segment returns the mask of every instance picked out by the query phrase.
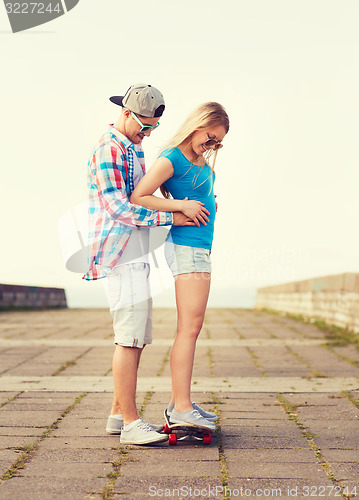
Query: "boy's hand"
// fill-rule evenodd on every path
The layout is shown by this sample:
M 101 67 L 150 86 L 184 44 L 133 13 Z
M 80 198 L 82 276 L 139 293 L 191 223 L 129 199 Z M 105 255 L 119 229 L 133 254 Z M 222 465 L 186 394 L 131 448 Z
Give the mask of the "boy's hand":
M 195 226 L 196 224 L 189 218 L 181 212 L 174 212 L 173 215 L 173 225 L 178 226 Z
M 194 221 L 195 225 L 200 226 L 200 224 L 206 225 L 209 220 L 208 216 L 211 213 L 204 207 L 204 203 L 196 200 L 188 200 L 188 197 L 184 198 L 181 210 L 187 217 Z

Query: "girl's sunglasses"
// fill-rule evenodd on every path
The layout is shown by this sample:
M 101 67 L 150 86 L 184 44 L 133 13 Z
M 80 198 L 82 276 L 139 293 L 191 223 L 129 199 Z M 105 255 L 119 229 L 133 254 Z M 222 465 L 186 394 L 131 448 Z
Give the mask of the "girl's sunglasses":
M 210 140 L 206 141 L 204 145 L 207 147 L 213 147 L 214 150 L 217 150 L 223 147 L 223 144 L 222 144 L 218 141 L 214 139 L 208 139 Z
M 140 133 L 144 133 L 150 130 L 152 130 L 158 127 L 160 124 L 158 121 L 157 124 L 153 125 L 144 125 L 135 114 L 131 111 L 130 110 L 131 115 L 140 126 L 141 126 Z

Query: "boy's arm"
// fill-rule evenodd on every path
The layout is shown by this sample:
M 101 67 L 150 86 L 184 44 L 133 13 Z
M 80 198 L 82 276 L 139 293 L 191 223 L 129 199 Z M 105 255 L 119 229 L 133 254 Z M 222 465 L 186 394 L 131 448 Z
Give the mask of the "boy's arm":
M 169 225 L 173 223 L 173 215 L 169 212 L 150 210 L 141 206 L 131 203 L 127 197 L 125 180 L 124 179 L 124 158 L 120 150 L 111 144 L 107 144 L 96 151 L 92 161 L 95 167 L 95 180 L 101 201 L 106 211 L 111 218 L 121 223 L 132 226 Z
M 172 163 L 167 157 L 159 157 L 155 162 L 148 172 L 137 185 L 132 194 L 130 199 L 132 203 L 142 205 L 148 209 L 155 210 L 160 210 L 168 212 L 182 212 L 188 217 L 194 221 L 197 226 L 201 223 L 205 225 L 208 218 L 209 213 L 202 202 L 187 199 L 183 200 L 165 199 L 153 196 L 153 193 L 167 180 L 173 176 L 174 171 Z

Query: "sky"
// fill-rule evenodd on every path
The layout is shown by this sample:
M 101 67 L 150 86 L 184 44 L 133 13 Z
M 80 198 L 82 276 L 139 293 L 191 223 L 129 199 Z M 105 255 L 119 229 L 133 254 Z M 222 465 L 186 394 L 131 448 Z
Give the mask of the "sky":
M 219 204 L 212 252 L 213 272 L 209 306 L 246 307 L 253 306 L 256 288 L 321 276 L 359 271 L 358 123 L 359 109 L 359 30 L 359 5 L 356 0 L 334 1 L 242 0 L 169 2 L 164 0 L 125 2 L 118 0 L 81 0 L 73 10 L 51 22 L 13 35 L 4 7 L 0 8 L 1 93 L 1 249 L 0 283 L 61 287 L 66 289 L 69 307 L 106 307 L 102 283 L 85 283 L 80 274 L 66 270 L 59 221 L 87 199 L 86 170 L 91 150 L 108 125 L 116 120 L 120 110 L 107 99 L 112 95 L 122 95 L 132 83 L 149 83 L 159 88 L 165 96 L 166 110 L 159 128 L 143 143 L 148 169 L 164 143 L 170 138 L 194 107 L 206 101 L 217 101 L 224 105 L 230 117 L 231 127 L 217 158 L 215 192 Z M 155 306 L 174 306 L 173 284 L 163 261 L 154 271 Z

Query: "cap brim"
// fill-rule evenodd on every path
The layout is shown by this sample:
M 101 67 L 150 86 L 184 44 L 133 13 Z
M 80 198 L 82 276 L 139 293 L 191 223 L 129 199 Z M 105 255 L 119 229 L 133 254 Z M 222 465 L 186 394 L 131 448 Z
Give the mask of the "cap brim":
M 123 100 L 124 96 L 113 96 L 108 99 L 115 104 L 123 107 Z

